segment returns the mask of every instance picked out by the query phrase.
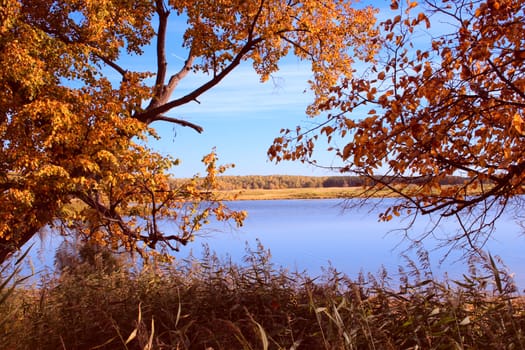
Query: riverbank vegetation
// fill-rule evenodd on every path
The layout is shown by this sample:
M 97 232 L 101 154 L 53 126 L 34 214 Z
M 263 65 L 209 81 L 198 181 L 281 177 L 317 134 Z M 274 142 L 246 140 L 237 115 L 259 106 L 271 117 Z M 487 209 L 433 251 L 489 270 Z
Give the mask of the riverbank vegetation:
M 273 264 L 269 252 L 260 246 L 253 250 L 248 249 L 242 265 L 220 259 L 208 250 L 202 258 L 169 264 L 152 264 L 139 269 L 106 252 L 84 248 L 64 265 L 60 274 L 44 276 L 41 282 L 32 285 L 16 286 L 6 300 L 0 298 L 0 349 L 288 349 L 525 349 L 525 304 L 515 289 L 511 279 L 491 256 L 483 262 L 471 259 L 470 272 L 460 280 L 437 281 L 429 268 L 416 268 L 425 265 L 425 253 L 419 254 L 420 262 L 408 262 L 409 270 L 401 269 L 395 276 L 382 271 L 375 274 L 363 274 L 353 279 L 328 267 L 320 278 L 286 270 Z M 6 286 L 0 284 L 0 296 L 6 294 Z
M 410 195 L 418 192 L 420 185 L 427 180 L 423 177 L 414 177 L 394 180 L 392 184 L 393 188 L 385 187 L 381 189 L 374 187 L 377 183 L 373 178 L 362 176 L 302 176 L 280 175 L 252 175 L 248 176 L 217 176 L 217 188 L 228 198 L 234 198 L 238 200 L 298 199 L 350 198 L 365 198 L 369 196 L 380 197 L 399 197 L 401 193 Z M 467 178 L 456 176 L 451 176 L 441 179 L 440 186 L 451 186 L 468 182 Z M 169 180 L 171 188 L 179 188 L 190 179 L 174 179 Z M 371 189 L 375 194 L 370 194 Z
M 282 175 L 268 175 L 264 176 L 258 175 L 250 175 L 246 176 L 219 176 L 217 180 L 219 190 L 243 190 L 247 189 L 258 190 L 262 189 L 266 190 L 277 189 L 317 188 L 328 188 L 365 187 L 374 185 L 380 178 L 379 176 L 376 182 L 373 178 L 362 176 L 304 176 Z M 391 179 L 393 184 L 406 186 L 411 185 L 419 185 L 428 180 L 424 177 L 413 177 L 401 179 Z M 463 184 L 468 182 L 468 178 L 457 176 L 449 176 L 440 180 L 440 186 Z M 189 180 L 186 179 L 171 179 L 171 183 L 172 187 L 177 187 Z M 388 175 L 381 178 L 388 178 Z

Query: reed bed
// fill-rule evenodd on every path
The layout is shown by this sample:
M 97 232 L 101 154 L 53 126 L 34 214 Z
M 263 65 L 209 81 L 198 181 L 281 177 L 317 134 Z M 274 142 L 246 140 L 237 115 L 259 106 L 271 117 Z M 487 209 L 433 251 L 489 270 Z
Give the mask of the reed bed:
M 399 271 L 395 280 L 384 271 L 352 279 L 332 268 L 327 268 L 322 276 L 313 279 L 303 272 L 292 272 L 272 264 L 270 253 L 260 245 L 253 250 L 248 248 L 242 264 L 219 258 L 208 249 L 202 258 L 179 261 L 170 264 L 152 263 L 140 269 L 96 250 L 88 259 L 85 254 L 63 263 L 60 272 L 42 277 L 38 283 L 28 284 L 18 276 L 3 270 L 0 288 L 0 349 L 306 349 L 524 349 L 525 303 L 515 288 L 511 276 L 505 273 L 499 262 L 491 257 L 470 260 L 470 272 L 460 280 L 436 281 L 424 261 L 408 263 L 406 268 Z

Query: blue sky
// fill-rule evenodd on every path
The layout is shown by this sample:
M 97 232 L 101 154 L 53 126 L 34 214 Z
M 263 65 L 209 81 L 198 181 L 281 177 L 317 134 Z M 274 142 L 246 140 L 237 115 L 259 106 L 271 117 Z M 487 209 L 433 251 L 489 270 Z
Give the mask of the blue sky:
M 181 165 L 174 169 L 174 175 L 182 177 L 187 177 L 202 171 L 201 157 L 215 148 L 222 164 L 234 163 L 235 167 L 226 173 L 230 175 L 267 175 L 274 174 L 321 175 L 325 173 L 297 162 L 284 162 L 276 165 L 268 160 L 266 153 L 274 138 L 278 136 L 281 128 L 294 128 L 299 124 L 304 124 L 308 122 L 304 112 L 312 97 L 307 91 L 310 72 L 308 64 L 289 58 L 281 65 L 281 69 L 267 83 L 260 83 L 259 78 L 248 62 L 239 67 L 216 87 L 202 95 L 199 99 L 200 104 L 194 102 L 170 111 L 168 115 L 190 121 L 204 127 L 204 133 L 198 134 L 193 129 L 175 126 L 160 121 L 153 125 L 161 137 L 161 141 L 149 142 L 152 147 L 164 154 L 168 154 L 181 160 Z M 204 80 L 198 77 L 187 77 L 180 85 L 175 94 L 183 94 Z
M 278 174 L 319 176 L 339 174 L 298 162 L 283 162 L 276 164 L 268 160 L 266 152 L 275 137 L 279 136 L 281 128 L 295 129 L 297 125 L 307 126 L 323 120 L 322 116 L 315 119 L 308 118 L 305 114 L 305 109 L 312 99 L 307 82 L 311 75 L 309 63 L 300 61 L 293 56 L 285 58 L 280 64 L 280 69 L 267 83 L 262 83 L 248 61 L 236 69 L 216 87 L 202 95 L 199 99 L 200 104 L 194 102 L 170 111 L 167 115 L 187 120 L 204 127 L 204 132 L 200 135 L 192 129 L 173 125 L 163 122 L 157 122 L 152 125 L 161 137 L 160 141 L 151 141 L 148 145 L 161 153 L 180 159 L 182 164 L 172 170 L 176 177 L 189 177 L 205 171 L 200 159 L 215 148 L 221 164 L 235 163 L 235 167 L 227 171 L 226 175 L 269 175 Z M 205 76 L 189 75 L 180 84 L 173 96 L 182 96 L 205 81 Z M 178 64 L 182 64 L 184 55 L 175 44 L 167 49 L 170 67 L 175 73 Z M 327 146 L 319 142 L 316 157 L 321 165 L 332 166 L 336 160 L 332 154 L 325 151 Z M 168 33 L 176 40 L 180 40 L 183 28 L 171 22 Z M 154 57 L 149 56 L 146 51 L 146 56 L 134 61 L 141 65 L 154 62 Z M 384 17 L 390 1 L 381 1 L 373 4 L 384 8 L 380 17 Z

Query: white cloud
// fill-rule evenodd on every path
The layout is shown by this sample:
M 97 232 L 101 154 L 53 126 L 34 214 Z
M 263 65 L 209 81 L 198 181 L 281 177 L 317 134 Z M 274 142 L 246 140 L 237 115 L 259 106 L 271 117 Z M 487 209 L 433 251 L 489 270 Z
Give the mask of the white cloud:
M 180 115 L 203 118 L 209 115 L 215 117 L 229 117 L 251 115 L 256 114 L 260 115 L 274 111 L 282 112 L 303 112 L 307 105 L 312 99 L 312 94 L 305 92 L 308 88 L 307 80 L 311 77 L 309 66 L 305 64 L 294 64 L 288 63 L 281 66 L 279 71 L 267 82 L 261 83 L 260 78 L 249 64 L 242 65 L 237 68 L 218 85 L 202 95 L 198 99 L 200 103 L 193 102 L 178 108 L 170 112 L 171 115 Z M 175 98 L 185 95 L 205 82 L 207 77 L 202 75 L 187 77 L 182 81 L 180 86 L 173 96 Z

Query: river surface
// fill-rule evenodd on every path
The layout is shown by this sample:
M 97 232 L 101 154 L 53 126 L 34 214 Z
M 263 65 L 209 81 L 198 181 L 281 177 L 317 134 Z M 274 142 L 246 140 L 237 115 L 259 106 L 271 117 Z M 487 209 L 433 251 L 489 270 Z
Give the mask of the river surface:
M 206 244 L 221 257 L 240 262 L 245 254 L 247 244 L 254 250 L 259 240 L 265 248 L 269 249 L 274 263 L 294 271 L 306 271 L 313 277 L 321 274 L 323 269 L 330 266 L 354 278 L 361 272 L 376 274 L 384 266 L 395 281 L 399 266 L 406 266 L 406 261 L 403 255 L 410 243 L 404 238 L 405 231 L 398 231 L 409 223 L 399 219 L 388 222 L 378 222 L 378 213 L 390 203 L 388 199 L 386 203 L 372 202 L 378 206 L 367 205 L 363 207 L 343 210 L 344 202 L 340 199 L 326 199 L 324 200 L 293 200 L 241 201 L 228 203 L 231 208 L 247 210 L 248 216 L 243 227 L 238 229 L 222 223 L 213 223 L 192 243 L 175 253 L 177 257 L 183 258 L 191 254 L 196 257 L 200 257 L 203 249 L 202 245 Z M 510 214 L 505 214 L 498 221 L 495 232 L 486 247 L 493 256 L 501 256 L 521 291 L 525 288 L 525 238 L 522 234 L 523 230 Z M 431 267 L 436 277 L 441 278 L 445 273 L 452 278 L 458 278 L 467 271 L 467 264 L 461 260 L 459 252 L 453 252 L 444 262 L 439 263 L 446 250 L 434 250 L 436 242 L 432 237 L 423 241 L 424 247 L 430 254 Z M 58 238 L 48 237 L 37 243 L 32 255 L 33 263 L 40 269 L 46 266 L 50 269 L 53 265 L 54 249 L 57 245 Z M 413 238 L 432 227 L 432 218 L 420 217 L 408 232 Z M 459 226 L 451 220 L 437 228 L 436 234 L 442 236 L 453 233 Z M 415 252 L 407 252 L 410 257 L 415 258 Z

